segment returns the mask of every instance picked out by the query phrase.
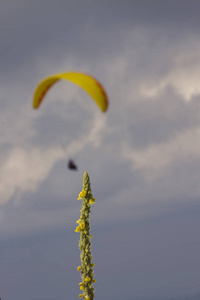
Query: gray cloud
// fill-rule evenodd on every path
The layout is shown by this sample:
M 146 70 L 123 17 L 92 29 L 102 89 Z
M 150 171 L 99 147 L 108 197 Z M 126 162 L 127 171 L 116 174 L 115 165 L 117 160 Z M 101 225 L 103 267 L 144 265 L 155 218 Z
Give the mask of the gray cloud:
M 162 31 L 166 34 L 168 39 L 172 42 L 188 33 L 197 34 L 196 29 L 199 25 L 199 5 L 198 1 L 190 1 L 190 5 L 187 1 L 182 1 L 180 7 L 180 1 L 169 2 L 165 1 L 126 1 L 122 4 L 120 1 L 100 2 L 85 1 L 84 4 L 80 1 L 59 1 L 59 4 L 43 0 L 44 1 L 18 1 L 17 5 L 11 3 L 3 2 L 1 12 L 1 60 L 1 66 L 12 67 L 30 63 L 39 51 L 50 52 L 53 61 L 58 60 L 61 52 L 65 52 L 67 56 L 75 53 L 81 56 L 82 59 L 93 60 L 102 59 L 106 53 L 111 58 L 113 52 L 122 49 L 123 45 L 120 41 L 125 31 L 135 27 L 145 26 L 154 29 L 156 26 L 157 36 L 162 35 Z M 51 51 L 56 45 L 57 51 Z
M 200 132 L 199 97 L 199 55 L 200 45 L 198 32 L 199 24 L 199 1 L 83 1 L 29 1 L 21 0 L 14 4 L 3 0 L 0 15 L 0 58 L 1 62 L 0 85 L 0 136 L 0 192 L 1 196 L 0 231 L 3 276 L 0 281 L 1 298 L 10 300 L 17 294 L 21 299 L 41 297 L 74 296 L 78 290 L 73 286 L 79 279 L 73 267 L 79 257 L 76 236 L 66 236 L 64 232 L 73 232 L 81 205 L 76 199 L 81 189 L 82 174 L 86 169 L 91 177 L 93 193 L 97 200 L 92 215 L 97 278 L 97 297 L 114 299 L 123 298 L 154 299 L 163 297 L 182 296 L 199 292 L 199 268 L 198 264 L 199 248 L 198 230 L 199 208 L 199 136 Z M 40 109 L 35 111 L 31 108 L 32 94 L 37 83 L 45 76 L 72 69 L 87 72 L 98 78 L 106 88 L 111 103 L 106 115 L 101 114 L 88 95 L 72 84 L 63 81 L 49 91 Z M 72 157 L 76 160 L 80 171 L 72 173 L 66 168 L 67 160 Z M 67 270 L 59 266 L 67 264 Z M 60 243 L 60 248 L 54 247 Z M 19 274 L 17 281 L 15 273 Z

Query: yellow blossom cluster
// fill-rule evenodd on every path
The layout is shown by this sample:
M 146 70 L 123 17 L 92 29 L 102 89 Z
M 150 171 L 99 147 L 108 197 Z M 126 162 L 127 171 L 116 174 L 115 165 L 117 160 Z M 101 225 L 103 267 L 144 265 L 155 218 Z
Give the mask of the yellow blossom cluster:
M 83 190 L 79 193 L 79 197 L 76 199 L 79 200 L 85 197 L 87 193 L 87 191 Z
M 95 198 L 93 198 L 93 196 L 91 192 L 92 191 L 88 191 L 88 193 L 86 190 L 82 190 L 79 194 L 78 198 L 76 199 L 79 200 L 86 197 L 87 195 L 89 198 L 89 202 L 87 202 L 91 205 L 95 203 Z
M 83 296 L 85 295 L 81 294 L 77 297 L 81 298 L 84 297 L 85 299 L 86 300 L 90 300 L 90 297 L 87 295 Z
M 94 278 L 93 268 L 96 264 L 92 263 L 91 246 L 91 239 L 92 237 L 90 233 L 90 219 L 91 205 L 95 203 L 95 199 L 91 193 L 90 180 L 88 175 L 85 171 L 83 178 L 83 188 L 79 195 L 78 200 L 83 199 L 80 218 L 76 222 L 78 225 L 75 230 L 75 232 L 80 232 L 80 237 L 79 246 L 81 253 L 81 265 L 77 269 L 81 274 L 82 281 L 79 285 L 82 292 L 79 296 L 79 298 L 84 298 L 84 300 L 94 300 L 94 292 L 93 283 L 97 282 Z

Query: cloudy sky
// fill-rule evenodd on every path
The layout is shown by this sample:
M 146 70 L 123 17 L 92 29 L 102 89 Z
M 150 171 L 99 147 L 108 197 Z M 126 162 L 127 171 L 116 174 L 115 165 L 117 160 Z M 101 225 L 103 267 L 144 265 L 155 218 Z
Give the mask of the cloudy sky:
M 91 223 L 93 238 L 92 248 L 95 265 L 96 299 L 153 300 L 183 299 L 200 293 L 200 237 L 199 233 L 200 219 L 200 1 L 190 0 L 83 0 L 0 0 L 0 7 L 0 214 L 0 296 L 2 300 L 65 299 L 78 299 L 80 278 L 76 268 L 80 263 L 78 245 L 79 235 L 74 232 L 81 204 L 77 197 L 82 188 L 82 177 L 85 170 L 89 173 L 93 192 L 96 202 L 92 210 Z M 71 70 L 83 71 L 97 77 L 105 88 L 109 97 L 109 110 L 103 115 L 87 94 L 72 83 L 64 82 L 57 83 L 46 96 L 40 110 L 32 110 L 32 94 L 38 82 L 48 75 Z M 67 170 L 67 160 L 72 157 L 78 165 L 78 172 Z

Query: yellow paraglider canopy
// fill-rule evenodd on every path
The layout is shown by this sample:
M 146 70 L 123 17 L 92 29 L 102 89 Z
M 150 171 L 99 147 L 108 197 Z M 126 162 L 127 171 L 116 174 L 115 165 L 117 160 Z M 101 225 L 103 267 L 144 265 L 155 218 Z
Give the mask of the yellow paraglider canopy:
M 39 107 L 44 97 L 47 92 L 51 87 L 53 85 L 58 81 L 63 79 L 66 80 L 70 81 L 76 84 L 85 90 L 95 101 L 103 113 L 107 110 L 108 106 L 108 99 L 105 91 L 101 84 L 93 77 L 89 75 L 83 73 L 75 72 L 68 72 L 66 73 L 62 73 L 53 75 L 46 78 L 41 81 L 36 88 L 34 93 L 33 102 L 33 108 L 36 108 L 35 109 Z

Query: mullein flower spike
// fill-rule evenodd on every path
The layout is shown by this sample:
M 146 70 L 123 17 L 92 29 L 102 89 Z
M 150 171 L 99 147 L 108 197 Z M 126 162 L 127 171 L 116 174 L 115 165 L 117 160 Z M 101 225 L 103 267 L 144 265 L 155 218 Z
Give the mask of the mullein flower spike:
M 79 285 L 82 292 L 78 297 L 81 298 L 83 297 L 86 300 L 94 300 L 94 291 L 93 284 L 97 281 L 92 277 L 94 276 L 93 272 L 93 268 L 96 264 L 92 263 L 91 246 L 91 240 L 92 236 L 90 234 L 90 220 L 89 220 L 91 209 L 91 205 L 96 202 L 91 192 L 90 179 L 86 171 L 83 176 L 83 190 L 81 191 L 77 200 L 83 199 L 82 206 L 80 218 L 76 223 L 79 223 L 74 232 L 80 232 L 80 236 L 79 247 L 81 254 L 80 256 L 81 260 L 81 265 L 77 269 L 81 274 L 82 281 Z

